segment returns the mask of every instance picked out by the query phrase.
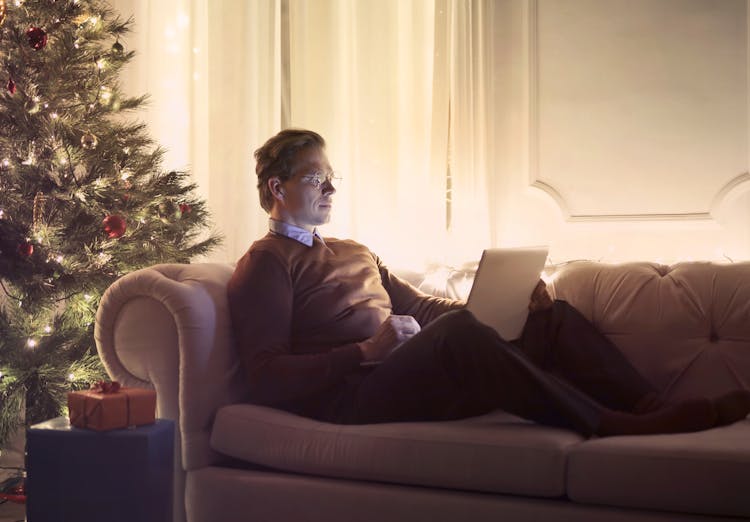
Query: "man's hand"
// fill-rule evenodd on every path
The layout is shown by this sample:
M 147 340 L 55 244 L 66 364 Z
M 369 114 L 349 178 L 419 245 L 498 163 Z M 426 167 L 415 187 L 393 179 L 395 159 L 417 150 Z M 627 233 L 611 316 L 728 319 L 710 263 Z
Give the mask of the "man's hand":
M 548 309 L 553 305 L 553 301 L 547 289 L 544 281 L 540 279 L 533 291 L 531 295 L 530 302 L 528 306 L 530 312 L 534 312 Z
M 395 315 L 391 315 L 384 321 L 372 337 L 358 344 L 366 362 L 381 361 L 387 357 L 392 351 L 405 341 L 420 331 L 420 327 L 416 320 L 411 316 Z

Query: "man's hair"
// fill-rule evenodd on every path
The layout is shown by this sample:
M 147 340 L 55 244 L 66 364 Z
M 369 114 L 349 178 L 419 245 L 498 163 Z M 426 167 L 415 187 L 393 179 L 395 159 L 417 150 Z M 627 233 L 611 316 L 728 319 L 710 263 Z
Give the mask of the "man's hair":
M 273 206 L 274 198 L 268 186 L 268 180 L 273 177 L 278 177 L 283 181 L 288 180 L 291 176 L 292 160 L 295 154 L 301 149 L 314 146 L 325 149 L 325 140 L 318 134 L 310 130 L 298 129 L 285 129 L 266 141 L 266 143 L 255 151 L 254 156 L 256 160 L 256 172 L 258 179 L 258 186 L 260 202 L 263 209 L 270 213 Z

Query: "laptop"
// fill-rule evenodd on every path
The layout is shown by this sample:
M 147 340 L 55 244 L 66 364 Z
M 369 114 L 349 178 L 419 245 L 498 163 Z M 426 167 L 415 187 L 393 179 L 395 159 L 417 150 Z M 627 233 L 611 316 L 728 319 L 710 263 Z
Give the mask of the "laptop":
M 474 314 L 479 321 L 495 329 L 502 338 L 508 341 L 520 338 L 529 311 L 528 307 L 531 295 L 540 278 L 547 258 L 548 247 L 534 247 L 488 249 L 483 252 L 467 302 L 466 308 Z

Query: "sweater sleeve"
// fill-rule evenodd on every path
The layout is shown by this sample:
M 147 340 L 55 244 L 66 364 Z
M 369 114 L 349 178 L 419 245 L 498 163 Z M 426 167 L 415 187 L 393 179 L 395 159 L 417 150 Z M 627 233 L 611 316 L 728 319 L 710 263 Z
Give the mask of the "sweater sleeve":
M 380 272 L 382 283 L 391 298 L 393 313 L 399 315 L 412 315 L 422 327 L 441 315 L 449 311 L 465 307 L 464 301 L 431 296 L 422 292 L 404 280 L 391 273 L 378 257 L 374 256 Z
M 293 291 L 289 267 L 272 253 L 264 250 L 251 250 L 239 261 L 228 286 L 228 296 L 232 323 L 241 360 L 247 376 L 251 400 L 255 403 L 273 407 L 298 402 L 339 382 L 349 373 L 359 367 L 362 357 L 359 347 L 355 344 L 344 345 L 323 353 L 303 354 L 291 353 L 290 343 Z

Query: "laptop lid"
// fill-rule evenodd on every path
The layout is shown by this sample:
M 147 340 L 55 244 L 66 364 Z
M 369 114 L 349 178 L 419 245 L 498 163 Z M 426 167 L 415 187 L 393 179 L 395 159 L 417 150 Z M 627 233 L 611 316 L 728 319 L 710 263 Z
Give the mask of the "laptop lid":
M 479 321 L 494 328 L 503 339 L 510 341 L 520 337 L 528 314 L 528 307 L 531 294 L 539 280 L 548 254 L 548 247 L 525 247 L 521 248 L 488 249 L 483 252 L 467 302 L 466 308 L 474 314 Z

